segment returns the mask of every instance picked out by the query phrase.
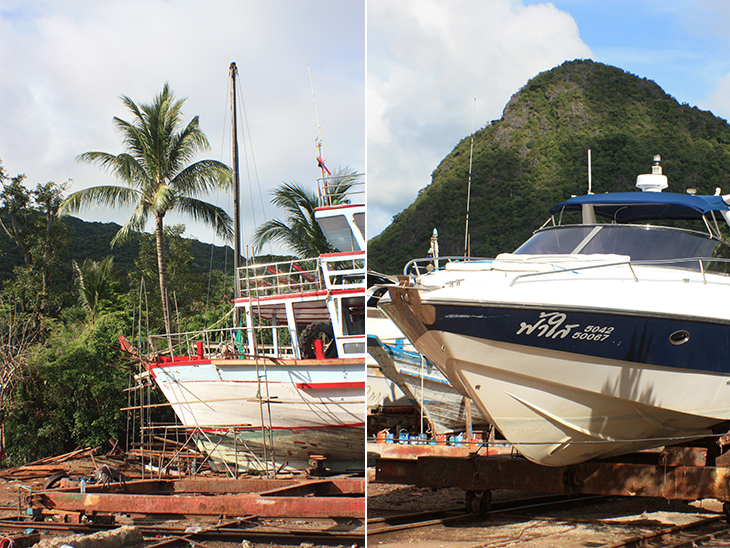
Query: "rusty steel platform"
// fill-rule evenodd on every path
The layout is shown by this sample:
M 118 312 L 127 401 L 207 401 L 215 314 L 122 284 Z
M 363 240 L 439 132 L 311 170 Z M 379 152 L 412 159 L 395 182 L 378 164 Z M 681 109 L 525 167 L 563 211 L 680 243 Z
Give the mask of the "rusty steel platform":
M 396 441 L 395 443 L 367 443 L 367 451 L 369 459 L 375 458 L 414 459 L 424 456 L 466 457 L 480 450 L 482 446 L 480 443 L 472 443 L 464 442 L 459 445 L 408 444 L 401 444 Z M 489 445 L 489 455 L 509 455 L 516 451 L 507 443 L 498 443 Z
M 158 514 L 196 516 L 210 515 L 229 516 L 250 515 L 271 518 L 365 518 L 365 479 L 347 477 L 311 480 L 282 479 L 211 479 L 177 480 L 146 480 L 87 487 L 83 494 L 78 487 L 29 492 L 25 497 L 26 507 L 54 512 L 77 512 L 83 514 Z
M 707 449 L 677 447 L 658 452 L 639 453 L 623 458 L 622 462 L 610 461 L 596 461 L 567 466 L 549 467 L 536 464 L 521 457 L 497 456 L 421 456 L 416 459 L 380 458 L 375 461 L 375 481 L 382 483 L 408 484 L 420 487 L 440 488 L 457 487 L 469 492 L 487 492 L 498 489 L 553 493 L 653 497 L 660 497 L 673 500 L 694 500 L 713 498 L 723 502 L 730 502 L 730 466 L 707 466 Z

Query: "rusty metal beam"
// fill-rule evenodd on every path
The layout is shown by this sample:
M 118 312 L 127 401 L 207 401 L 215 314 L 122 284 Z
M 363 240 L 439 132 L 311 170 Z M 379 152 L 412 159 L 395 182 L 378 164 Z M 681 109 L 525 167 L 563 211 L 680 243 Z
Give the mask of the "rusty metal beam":
M 237 479 L 227 478 L 210 478 L 206 479 L 157 480 L 139 480 L 103 485 L 87 485 L 86 489 L 88 493 L 117 492 L 141 494 L 177 494 L 194 493 L 199 494 L 252 493 L 276 495 L 298 494 L 302 495 L 307 494 L 333 495 L 342 494 L 365 494 L 364 480 L 355 478 L 336 478 L 313 480 L 290 479 L 242 478 Z M 55 490 L 65 492 L 79 492 L 78 482 L 74 482 L 74 486 Z
M 340 517 L 365 518 L 365 496 L 349 497 L 328 497 L 306 496 L 302 497 L 249 495 L 245 494 L 220 494 L 213 496 L 197 495 L 147 495 L 116 493 L 74 493 L 50 490 L 30 494 L 30 503 L 34 508 L 78 512 L 157 514 L 192 515 L 219 515 L 232 516 L 253 515 L 263 517 L 294 517 L 309 518 Z
M 415 460 L 393 459 L 377 459 L 376 464 L 376 482 L 397 483 L 436 488 L 458 487 L 468 491 L 485 491 L 495 489 L 504 489 L 573 494 L 596 494 L 626 496 L 659 497 L 675 500 L 696 500 L 704 498 L 715 498 L 721 501 L 730 501 L 730 468 L 699 466 L 672 466 L 666 465 L 593 462 L 561 467 L 548 467 L 535 464 L 526 460 L 500 457 L 443 457 L 427 456 Z

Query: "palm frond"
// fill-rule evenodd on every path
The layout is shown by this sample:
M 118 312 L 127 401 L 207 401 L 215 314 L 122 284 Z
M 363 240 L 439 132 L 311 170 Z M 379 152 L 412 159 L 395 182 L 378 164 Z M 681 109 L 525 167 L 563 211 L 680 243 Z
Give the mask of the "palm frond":
M 254 235 L 254 244 L 259 250 L 269 242 L 280 242 L 301 258 L 313 257 L 334 250 L 327 241 L 315 217 L 314 212 L 318 202 L 316 195 L 297 183 L 289 182 L 282 184 L 273 191 L 272 203 L 285 212 L 285 221 L 276 220 L 268 221 L 257 228 Z
M 65 214 L 78 211 L 82 208 L 90 205 L 97 204 L 114 207 L 127 207 L 136 203 L 139 199 L 140 194 L 137 190 L 124 187 L 114 186 L 98 186 L 77 191 L 69 195 L 62 203 L 59 210 L 60 214 Z
M 201 222 L 214 228 L 217 235 L 227 241 L 233 240 L 233 221 L 226 211 L 221 208 L 200 200 L 188 197 L 179 197 L 175 209 L 185 213 L 191 217 L 196 221 Z
M 174 187 L 179 190 L 181 194 L 195 197 L 210 193 L 216 190 L 230 190 L 232 181 L 232 170 L 228 166 L 221 162 L 213 160 L 202 160 L 188 166 L 177 174 L 171 182 Z
M 144 230 L 150 215 L 150 209 L 147 204 L 139 203 L 126 223 L 123 225 L 110 242 L 110 246 L 113 247 L 118 243 L 122 243 L 129 240 L 133 235 Z

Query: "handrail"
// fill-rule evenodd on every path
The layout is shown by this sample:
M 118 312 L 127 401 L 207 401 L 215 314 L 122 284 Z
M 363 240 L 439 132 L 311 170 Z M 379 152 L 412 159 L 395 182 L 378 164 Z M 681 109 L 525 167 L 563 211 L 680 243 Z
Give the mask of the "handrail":
M 350 252 L 327 255 L 321 255 L 320 259 L 325 286 L 327 290 L 340 289 L 352 289 L 356 288 L 365 289 L 366 285 L 365 256 L 364 252 Z
M 457 262 L 482 262 L 495 260 L 493 258 L 481 257 L 447 256 L 440 257 L 426 257 L 413 259 L 406 264 L 403 270 L 404 276 L 410 276 L 409 269 L 415 269 L 414 275 L 419 276 L 425 273 L 420 271 L 419 265 L 425 265 L 423 268 L 429 272 L 435 269 L 439 269 L 444 268 L 446 264 Z M 429 265 L 432 267 L 431 270 L 427 270 Z M 442 261 L 444 264 L 440 265 Z
M 295 353 L 289 337 L 288 325 L 256 325 L 252 328 L 258 333 L 271 333 L 266 339 L 272 338 L 272 342 L 263 342 L 259 336 L 253 337 L 257 348 L 255 353 L 249 346 L 248 339 L 242 336 L 237 339 L 236 331 L 244 332 L 247 327 L 206 329 L 170 334 L 169 340 L 174 341 L 174 348 L 178 357 L 185 356 L 189 358 L 212 359 L 244 358 L 254 354 L 269 357 L 294 357 Z M 153 346 L 155 341 L 167 341 L 168 335 L 152 335 L 150 339 Z M 273 341 L 276 330 L 280 332 L 276 338 L 278 342 L 275 348 Z
M 654 260 L 624 261 L 583 266 L 571 268 L 565 268 L 546 271 L 522 273 L 515 276 L 510 282 L 509 287 L 511 287 L 517 282 L 525 278 L 560 273 L 582 271 L 592 269 L 621 266 L 626 265 L 630 270 L 635 282 L 640 282 L 633 267 L 642 266 L 665 266 L 673 264 L 684 264 L 698 262 L 700 272 L 702 276 L 703 284 L 707 284 L 705 262 L 714 262 L 730 264 L 730 259 L 720 258 L 694 258 L 685 258 Z M 547 264 L 559 265 L 546 261 Z
M 289 261 L 246 265 L 238 269 L 238 281 L 241 296 L 251 298 L 275 295 L 286 295 L 308 291 L 315 291 L 325 289 L 325 285 L 320 272 L 317 259 L 301 259 Z
M 365 204 L 366 182 L 358 179 L 364 175 L 359 173 L 352 176 L 359 178 L 341 190 L 338 189 L 338 183 L 348 177 L 340 175 L 331 176 L 318 179 L 317 187 L 319 207 L 325 207 L 337 205 L 361 204 Z

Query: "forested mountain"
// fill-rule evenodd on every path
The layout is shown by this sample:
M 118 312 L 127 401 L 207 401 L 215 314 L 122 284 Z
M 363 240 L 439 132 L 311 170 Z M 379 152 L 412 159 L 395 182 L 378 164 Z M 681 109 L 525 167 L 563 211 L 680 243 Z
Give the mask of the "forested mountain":
M 126 274 L 135 269 L 135 261 L 139 255 L 140 245 L 138 237 L 111 248 L 109 243 L 121 227 L 115 223 L 87 222 L 75 217 L 68 216 L 61 218 L 68 228 L 69 239 L 64 269 L 70 271 L 72 259 L 81 265 L 87 258 L 98 262 L 110 255 L 114 256 L 114 266 Z M 190 238 L 193 261 L 190 265 L 190 271 L 196 274 L 207 273 L 211 270 L 218 270 L 233 274 L 233 251 L 230 246 L 214 246 Z M 0 229 L 0 252 L 3 258 L 0 262 L 0 282 L 13 278 L 13 268 L 23 265 L 23 258 L 20 248 Z
M 474 134 L 474 145 L 469 229 L 472 256 L 490 256 L 514 250 L 547 219 L 549 207 L 576 194 L 587 193 L 587 149 L 592 149 L 593 192 L 597 193 L 635 190 L 636 175 L 649 172 L 654 154 L 661 154 L 663 171 L 670 181 L 666 192 L 684 193 L 687 188 L 696 188 L 699 194 L 713 194 L 716 187 L 724 187 L 724 192 L 730 192 L 730 124 L 709 112 L 677 102 L 654 82 L 613 67 L 587 60 L 573 60 L 529 80 L 508 102 L 500 119 L 491 122 Z M 466 205 L 471 135 L 466 136 L 433 171 L 431 184 L 421 190 L 415 202 L 399 213 L 385 231 L 368 242 L 368 268 L 397 275 L 411 258 L 425 256 L 434 227 L 439 230 L 440 255 L 463 255 Z

